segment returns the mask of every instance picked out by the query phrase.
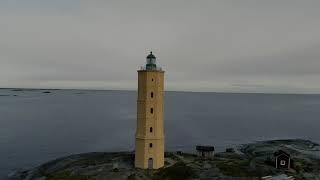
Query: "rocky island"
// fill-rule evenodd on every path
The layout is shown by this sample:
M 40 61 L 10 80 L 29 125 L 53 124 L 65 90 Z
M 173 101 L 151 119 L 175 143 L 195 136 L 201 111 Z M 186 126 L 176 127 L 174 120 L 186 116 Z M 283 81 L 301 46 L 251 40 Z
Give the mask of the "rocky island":
M 217 152 L 213 158 L 202 158 L 195 154 L 179 152 L 165 152 L 165 166 L 157 170 L 145 170 L 134 168 L 134 152 L 95 152 L 83 154 L 73 155 L 48 162 L 33 169 L 17 172 L 12 175 L 9 179 L 16 180 L 46 179 L 53 180 L 82 180 L 93 179 L 91 180 L 124 179 L 132 180 L 145 179 L 157 180 L 164 179 L 172 180 L 185 179 L 260 179 L 265 176 L 273 177 L 273 179 L 282 179 L 278 177 L 292 176 L 295 179 L 320 179 L 320 148 L 319 144 L 307 140 L 293 139 L 287 140 L 279 140 L 261 141 L 249 144 L 241 145 L 225 152 Z M 279 169 L 275 168 L 272 158 L 274 154 L 277 150 L 282 150 L 291 155 L 293 166 L 289 169 Z

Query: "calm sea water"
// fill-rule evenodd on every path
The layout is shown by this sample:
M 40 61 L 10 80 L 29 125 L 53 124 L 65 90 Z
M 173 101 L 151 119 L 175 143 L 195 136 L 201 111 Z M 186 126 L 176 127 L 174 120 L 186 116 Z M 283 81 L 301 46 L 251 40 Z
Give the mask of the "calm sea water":
M 93 91 L 71 90 L 49 90 L 53 93 L 42 93 L 47 90 L 21 91 L 13 91 L 9 89 L 0 89 L 0 179 L 5 179 L 6 175 L 15 169 L 32 167 L 59 157 L 77 153 L 97 151 L 129 151 L 134 149 L 134 137 L 136 121 L 136 91 Z M 165 97 L 165 118 L 166 150 L 193 151 L 196 144 L 213 145 L 220 151 L 229 146 L 260 140 L 283 138 L 306 138 L 320 143 L 320 95 L 290 95 L 256 94 L 206 93 L 166 92 Z

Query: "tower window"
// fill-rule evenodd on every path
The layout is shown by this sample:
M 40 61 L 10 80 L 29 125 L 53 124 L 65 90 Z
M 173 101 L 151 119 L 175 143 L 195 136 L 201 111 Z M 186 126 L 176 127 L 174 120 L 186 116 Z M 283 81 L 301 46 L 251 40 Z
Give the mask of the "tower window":
M 151 126 L 150 128 L 150 132 L 153 132 L 153 128 Z
M 153 146 L 153 144 L 151 143 L 149 143 L 149 147 L 152 148 Z
M 151 98 L 155 97 L 154 96 L 154 93 L 152 91 L 151 93 Z
M 150 111 L 151 114 L 153 114 L 153 108 L 151 108 Z
M 153 81 L 154 81 L 153 77 L 152 80 Z

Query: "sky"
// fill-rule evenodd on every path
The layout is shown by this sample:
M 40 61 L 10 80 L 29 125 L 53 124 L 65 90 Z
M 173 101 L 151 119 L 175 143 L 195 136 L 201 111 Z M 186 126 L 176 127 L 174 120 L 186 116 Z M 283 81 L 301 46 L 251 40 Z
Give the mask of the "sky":
M 166 72 L 165 90 L 180 91 L 238 92 L 286 93 L 320 93 L 320 0 L 198 0 L 137 0 L 133 1 L 117 0 L 86 0 L 0 0 L 0 87 L 46 88 L 97 89 L 114 89 L 137 90 L 137 70 L 144 65 L 149 51 L 153 51 L 157 58 L 157 62 Z

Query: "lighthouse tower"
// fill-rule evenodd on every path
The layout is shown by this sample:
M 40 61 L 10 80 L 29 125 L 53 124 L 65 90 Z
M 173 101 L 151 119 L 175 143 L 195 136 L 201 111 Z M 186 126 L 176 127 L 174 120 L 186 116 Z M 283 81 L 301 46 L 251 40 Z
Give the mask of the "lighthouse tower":
M 164 130 L 163 115 L 164 107 L 163 103 L 164 91 L 164 72 L 156 64 L 156 58 L 151 51 L 147 58 L 146 66 L 141 68 L 138 72 L 138 87 L 137 110 L 137 123 L 135 145 L 135 167 L 145 169 L 156 169 L 160 168 L 164 166 Z

